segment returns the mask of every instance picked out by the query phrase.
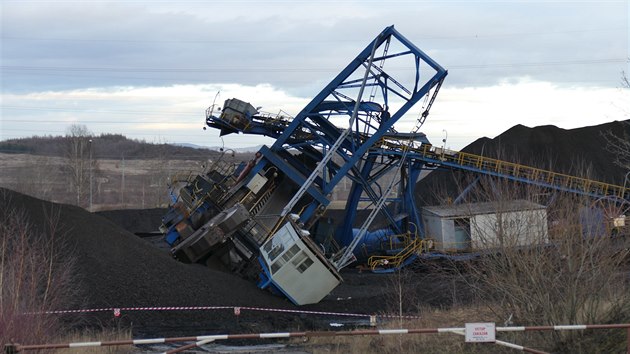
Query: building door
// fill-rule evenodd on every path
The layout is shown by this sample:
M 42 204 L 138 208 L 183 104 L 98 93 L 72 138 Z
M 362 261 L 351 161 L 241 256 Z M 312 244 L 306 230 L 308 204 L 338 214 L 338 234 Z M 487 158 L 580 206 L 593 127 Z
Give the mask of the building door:
M 468 218 L 459 218 L 454 220 L 454 230 L 455 242 L 454 249 L 459 250 L 465 251 L 471 249 L 471 242 L 470 219 Z

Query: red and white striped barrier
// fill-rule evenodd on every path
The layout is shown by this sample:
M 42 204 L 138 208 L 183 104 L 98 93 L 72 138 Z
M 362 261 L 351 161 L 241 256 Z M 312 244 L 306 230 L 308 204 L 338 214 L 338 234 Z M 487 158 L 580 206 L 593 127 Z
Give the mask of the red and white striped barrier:
M 372 330 L 338 331 L 291 332 L 286 332 L 246 334 L 223 334 L 181 337 L 142 339 L 121 340 L 113 341 L 79 342 L 55 344 L 24 345 L 14 344 L 13 347 L 15 353 L 31 350 L 56 349 L 90 347 L 132 345 L 138 345 L 157 344 L 181 342 L 208 342 L 218 340 L 241 339 L 272 339 L 298 337 L 321 337 L 367 335 L 417 334 L 420 333 L 443 333 L 450 332 L 458 329 L 454 328 L 446 329 L 428 328 L 426 329 L 394 329 Z
M 41 312 L 34 312 L 28 314 L 67 314 L 86 313 L 109 312 L 113 312 L 115 317 L 119 317 L 123 312 L 142 311 L 198 311 L 221 310 L 233 310 L 235 315 L 240 315 L 242 311 L 249 311 L 270 312 L 326 316 L 351 317 L 359 317 L 370 318 L 377 317 L 381 318 L 412 319 L 419 319 L 419 316 L 399 315 L 376 315 L 370 314 L 348 313 L 300 310 L 290 309 L 268 308 L 251 307 L 243 306 L 170 306 L 168 307 L 131 307 L 109 308 L 85 309 L 61 310 L 57 310 Z
M 387 335 L 428 334 L 453 333 L 461 335 L 465 332 L 465 327 L 453 327 L 451 328 L 393 329 L 341 331 L 286 332 L 247 334 L 223 334 L 183 337 L 147 339 L 139 339 L 97 342 L 81 342 L 58 344 L 51 344 L 29 345 L 9 344 L 5 345 L 5 353 L 17 353 L 22 351 L 33 350 L 90 347 L 105 346 L 136 345 L 158 344 L 180 342 L 194 342 L 184 347 L 190 348 L 209 343 L 216 340 L 242 339 L 270 339 L 300 337 L 323 337 L 346 336 Z M 627 329 L 630 336 L 630 324 L 608 324 L 604 325 L 572 325 L 540 326 L 496 327 L 496 332 L 533 331 L 603 329 L 623 328 Z M 496 340 L 496 344 L 531 353 L 545 353 L 541 351 L 502 341 Z M 175 353 L 184 350 L 183 346 L 168 353 Z M 630 342 L 628 342 L 628 351 L 630 354 Z

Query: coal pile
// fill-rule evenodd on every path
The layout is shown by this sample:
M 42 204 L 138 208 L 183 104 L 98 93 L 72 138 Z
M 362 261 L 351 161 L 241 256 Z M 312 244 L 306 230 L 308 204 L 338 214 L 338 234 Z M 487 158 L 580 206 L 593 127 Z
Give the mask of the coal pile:
M 46 212 L 49 216 L 52 211 L 59 212 L 59 228 L 66 245 L 68 257 L 74 257 L 76 264 L 76 282 L 83 297 L 76 305 L 86 309 L 167 306 L 243 306 L 285 308 L 294 306 L 286 300 L 259 289 L 252 283 L 230 274 L 198 265 L 184 264 L 176 261 L 166 252 L 157 248 L 107 219 L 78 207 L 47 202 L 4 189 L 0 189 L 0 195 L 10 202 L 10 209 L 25 210 L 30 221 L 36 229 L 45 230 L 47 223 Z M 180 313 L 123 312 L 123 320 L 141 332 L 150 332 L 152 328 L 172 328 L 174 333 L 192 327 L 208 330 L 226 330 L 238 326 L 233 313 L 221 310 L 203 313 L 196 312 Z M 108 312 L 100 321 L 109 321 L 113 316 Z M 273 321 L 266 321 L 269 326 L 274 326 Z
M 166 214 L 168 209 L 164 208 L 153 208 L 149 209 L 133 209 L 111 210 L 101 211 L 94 213 L 113 222 L 120 227 L 132 233 L 143 233 L 156 232 L 161 224 L 162 223 L 161 219 Z
M 485 137 L 477 140 L 465 147 L 462 151 L 483 156 L 521 164 L 560 173 L 584 177 L 603 182 L 622 185 L 624 177 L 627 171 L 613 163 L 615 156 L 606 149 L 607 142 L 602 134 L 607 131 L 611 131 L 621 136 L 622 132 L 630 133 L 630 126 L 629 121 L 616 121 L 608 123 L 567 130 L 551 125 L 541 126 L 530 128 L 523 125 L 516 125 L 493 139 Z M 436 170 L 419 182 L 416 187 L 418 194 L 417 205 L 430 205 L 437 204 L 444 200 L 435 195 L 434 191 L 445 191 L 451 198 L 455 198 L 459 193 L 458 184 L 465 187 L 467 182 L 472 180 L 471 173 L 458 171 L 444 170 Z
M 387 311 L 387 299 L 392 298 L 389 280 L 385 276 L 348 270 L 344 275 L 347 280 L 319 304 L 297 307 L 285 298 L 260 289 L 253 283 L 230 273 L 196 264 L 184 264 L 173 259 L 167 249 L 160 248 L 128 231 L 143 232 L 148 227 L 155 230 L 160 224 L 160 210 L 126 210 L 92 213 L 75 206 L 48 202 L 5 189 L 0 189 L 0 197 L 9 203 L 10 207 L 0 211 L 25 210 L 34 229 L 46 230 L 47 216 L 59 212 L 58 236 L 64 239 L 67 256 L 74 258 L 77 289 L 82 296 L 74 301 L 73 309 L 126 308 L 145 307 L 230 306 L 375 314 Z M 80 325 L 115 326 L 127 326 L 132 328 L 135 336 L 183 336 L 212 333 L 296 330 L 319 330 L 327 328 L 332 318 L 245 310 L 236 318 L 232 309 L 200 311 L 123 311 L 121 318 L 115 318 L 111 312 L 80 315 Z M 149 223 L 139 217 L 148 217 L 158 224 Z M 76 315 L 61 315 L 70 317 L 74 324 Z

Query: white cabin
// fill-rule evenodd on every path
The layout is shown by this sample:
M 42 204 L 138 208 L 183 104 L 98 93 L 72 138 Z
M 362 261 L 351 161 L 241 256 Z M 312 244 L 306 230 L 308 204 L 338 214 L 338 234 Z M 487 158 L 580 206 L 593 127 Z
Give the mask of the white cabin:
M 471 251 L 487 249 L 503 246 L 522 246 L 548 243 L 547 214 L 545 206 L 524 200 L 506 201 L 423 207 L 422 216 L 426 231 L 425 238 L 434 241 L 434 248 L 441 251 Z

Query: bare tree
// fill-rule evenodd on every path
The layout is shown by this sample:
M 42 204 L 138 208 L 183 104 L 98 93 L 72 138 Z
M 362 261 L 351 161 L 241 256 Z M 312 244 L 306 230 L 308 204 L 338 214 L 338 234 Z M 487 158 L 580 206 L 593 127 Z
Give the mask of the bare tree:
M 621 215 L 620 206 L 603 198 L 595 201 L 588 197 L 556 193 L 554 198 L 549 199 L 546 214 L 531 212 L 516 218 L 509 216 L 507 205 L 514 199 L 525 198 L 531 200 L 545 192 L 536 187 L 516 188 L 513 183 L 488 178 L 480 182 L 480 187 L 475 190 L 475 199 L 494 200 L 494 222 L 483 225 L 471 223 L 472 232 L 489 236 L 477 241 L 476 250 L 481 251 L 481 256 L 458 274 L 460 278 L 486 307 L 495 313 L 497 322 L 506 322 L 518 325 L 545 325 L 624 322 L 630 318 L 630 296 L 623 266 L 628 257 L 628 238 L 614 237 L 611 231 L 611 216 Z M 550 336 L 538 338 L 541 344 L 561 352 L 615 352 L 624 340 L 602 339 L 597 343 L 587 343 L 577 335 L 557 332 Z M 474 211 L 471 207 L 471 220 Z
M 91 154 L 92 144 L 92 134 L 85 125 L 73 124 L 67 130 L 65 148 L 65 153 L 66 163 L 64 167 L 64 171 L 69 178 L 71 191 L 76 195 L 76 205 L 81 206 L 84 202 L 89 194 L 90 182 L 90 173 L 94 171 L 96 165 L 96 161 Z
M 156 158 L 150 160 L 150 168 L 152 172 L 149 177 L 149 183 L 148 187 L 151 192 L 151 207 L 161 207 L 168 205 L 169 201 L 166 186 L 169 179 L 173 173 L 171 169 L 171 162 L 169 158 L 167 139 L 162 139 L 156 144 L 157 154 Z
M 630 171 L 630 134 L 627 132 L 630 131 L 630 122 L 628 121 L 623 122 L 626 129 L 619 131 L 615 131 L 609 130 L 602 133 L 602 135 L 606 141 L 606 149 L 612 153 L 615 156 L 614 161 L 615 164 L 625 169 Z M 630 80 L 628 77 L 626 72 L 622 72 L 621 84 L 623 89 L 630 90 Z M 625 112 L 626 116 L 630 113 L 629 112 Z
M 52 199 L 55 185 L 59 182 L 58 169 L 57 164 L 52 161 L 56 158 L 37 156 L 30 156 L 33 162 L 28 162 L 24 165 L 16 169 L 16 181 L 14 189 L 19 192 L 33 196 L 42 199 Z
M 13 342 L 28 343 L 47 341 L 59 334 L 61 328 L 59 318 L 45 314 L 46 311 L 55 310 L 72 304 L 71 300 L 75 295 L 75 284 L 71 281 L 74 265 L 73 260 L 68 256 L 68 244 L 64 241 L 61 228 L 59 210 L 53 209 L 44 211 L 45 217 L 44 225 L 39 225 L 43 230 L 31 221 L 26 211 L 15 207 L 11 200 L 10 194 L 0 191 L 0 344 Z

